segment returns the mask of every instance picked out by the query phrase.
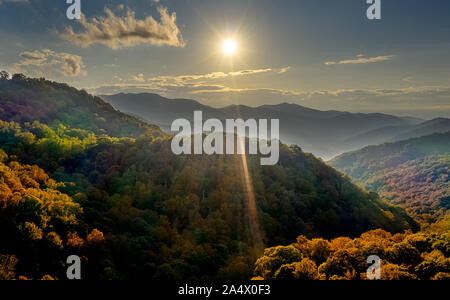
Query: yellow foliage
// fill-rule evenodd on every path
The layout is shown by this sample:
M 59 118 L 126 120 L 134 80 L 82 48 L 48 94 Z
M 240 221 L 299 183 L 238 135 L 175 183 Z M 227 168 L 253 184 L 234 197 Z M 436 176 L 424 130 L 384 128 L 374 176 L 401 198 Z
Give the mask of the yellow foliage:
M 49 242 L 57 248 L 62 249 L 63 247 L 63 242 L 59 235 L 58 234 L 54 232 L 49 232 L 46 237 Z
M 306 258 L 301 261 L 301 262 L 296 264 L 295 268 L 294 275 L 297 279 L 304 280 L 315 280 L 319 279 L 319 275 L 317 265 L 311 260 L 307 258 Z
M 102 232 L 96 229 L 94 229 L 87 237 L 86 239 L 88 244 L 91 245 L 99 244 L 105 241 L 104 236 Z
M 52 281 L 57 280 L 55 279 L 49 275 L 45 275 L 39 280 L 44 281 Z
M 43 237 L 43 233 L 41 229 L 33 223 L 27 222 L 25 222 L 25 226 L 24 224 L 22 231 L 23 230 L 25 234 L 27 234 L 30 239 L 33 240 L 41 240 Z
M 68 233 L 67 240 L 67 246 L 78 249 L 82 248 L 84 245 L 84 240 L 77 235 L 79 234 L 75 232 L 73 233 Z

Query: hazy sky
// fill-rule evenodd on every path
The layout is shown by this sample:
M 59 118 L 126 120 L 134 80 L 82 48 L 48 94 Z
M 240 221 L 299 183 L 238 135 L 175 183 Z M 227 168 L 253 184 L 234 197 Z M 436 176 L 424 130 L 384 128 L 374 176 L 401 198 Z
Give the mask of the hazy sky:
M 122 92 L 154 92 L 168 97 L 191 98 L 213 106 L 225 106 L 237 103 L 251 106 L 288 102 L 325 110 L 343 110 L 357 112 L 378 112 L 426 117 L 450 117 L 450 0 L 382 0 L 382 21 L 369 21 L 366 17 L 367 4 L 365 0 L 219 0 L 127 0 L 123 1 L 81 0 L 84 18 L 80 21 L 66 19 L 66 0 L 0 0 L 0 69 L 65 82 L 97 94 L 108 94 Z M 229 56 L 222 51 L 223 41 L 232 37 L 239 47 L 235 55 Z

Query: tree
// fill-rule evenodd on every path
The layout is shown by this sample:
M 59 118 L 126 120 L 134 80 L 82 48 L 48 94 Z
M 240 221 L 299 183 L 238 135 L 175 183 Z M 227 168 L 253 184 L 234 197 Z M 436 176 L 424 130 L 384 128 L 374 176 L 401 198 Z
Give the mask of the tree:
M 18 262 L 18 260 L 16 256 L 10 255 L 0 255 L 0 280 L 14 280 L 16 276 L 15 273 L 15 268 Z
M 433 280 L 450 280 L 450 273 L 447 273 L 441 272 L 437 274 L 433 277 Z
M 95 229 L 87 236 L 86 240 L 89 245 L 96 245 L 100 244 L 104 242 L 104 236 L 102 232 L 96 229 Z
M 314 262 L 308 258 L 304 258 L 300 263 L 295 264 L 295 268 L 294 275 L 296 279 L 303 280 L 315 280 L 319 279 L 319 275 L 318 271 L 317 266 Z
M 9 73 L 5 71 L 1 71 L 0 74 L 0 81 L 4 81 L 9 80 Z
M 296 268 L 296 264 L 294 263 L 290 264 L 286 264 L 281 266 L 276 272 L 274 276 L 274 279 L 279 280 L 291 280 L 296 279 L 295 275 L 294 275 Z
M 298 249 L 293 246 L 289 246 L 285 247 L 280 246 L 278 247 L 270 248 L 265 250 L 264 256 L 259 259 L 258 260 L 255 265 L 255 275 L 263 277 L 269 279 L 276 274 L 276 272 L 284 265 L 288 265 L 300 261 L 302 258 L 302 253 Z
M 0 163 L 1 163 L 5 162 L 8 158 L 8 156 L 6 152 L 4 150 L 0 149 Z
M 382 264 L 382 280 L 416 280 L 418 279 L 416 275 L 409 273 L 407 269 L 403 267 L 393 264 L 387 262 Z
M 22 81 L 24 81 L 28 78 L 25 75 L 21 74 L 14 74 L 12 78 L 12 80 L 17 82 Z
M 51 232 L 47 234 L 46 238 L 49 243 L 54 247 L 58 249 L 62 249 L 63 248 L 63 244 L 62 240 L 58 234 L 54 232 Z
M 67 246 L 78 249 L 80 249 L 84 246 L 85 242 L 82 238 L 79 237 L 78 233 L 75 232 L 71 233 L 69 232 L 67 236 Z
M 314 260 L 319 265 L 327 260 L 327 258 L 329 255 L 331 250 L 330 249 L 330 244 L 327 240 L 321 239 L 313 239 L 312 242 L 312 250 L 311 254 L 312 260 Z

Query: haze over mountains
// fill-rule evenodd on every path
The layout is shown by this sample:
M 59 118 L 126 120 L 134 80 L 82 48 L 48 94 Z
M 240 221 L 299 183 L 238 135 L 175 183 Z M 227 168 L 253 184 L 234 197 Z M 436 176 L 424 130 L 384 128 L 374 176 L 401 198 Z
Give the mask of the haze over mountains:
M 143 94 L 120 94 L 101 97 L 118 110 L 134 115 L 152 124 L 156 124 L 166 131 L 170 131 L 170 125 L 175 119 L 182 118 L 193 120 L 193 111 L 202 111 L 204 119 L 216 118 L 221 120 L 242 118 L 243 119 L 280 119 L 280 136 L 283 143 L 299 145 L 304 151 L 309 152 L 324 159 L 328 159 L 345 152 L 359 149 L 368 145 L 373 145 L 436 133 L 450 131 L 450 119 L 438 119 L 427 121 L 416 118 L 395 116 L 376 113 L 368 114 L 331 111 L 321 111 L 294 104 L 265 105 L 258 107 L 250 107 L 243 105 L 235 105 L 217 109 L 202 104 L 194 100 L 184 99 L 168 99 L 156 94 L 141 93 Z

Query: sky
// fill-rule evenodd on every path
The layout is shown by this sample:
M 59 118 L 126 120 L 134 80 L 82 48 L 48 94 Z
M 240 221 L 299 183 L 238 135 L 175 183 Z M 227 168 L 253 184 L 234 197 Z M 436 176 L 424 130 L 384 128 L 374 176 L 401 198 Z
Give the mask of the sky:
M 0 70 L 64 82 L 98 95 L 125 92 L 150 92 L 173 98 L 193 99 L 214 107 L 222 107 L 234 104 L 257 106 L 268 104 L 293 103 L 322 110 L 334 110 L 369 113 L 376 112 L 425 118 L 450 117 L 450 0 L 381 0 L 382 20 L 369 20 L 366 16 L 368 5 L 365 0 L 167 0 L 99 0 L 93 1 L 81 0 L 82 20 L 68 20 L 66 0 L 0 0 Z M 237 43 L 237 51 L 232 55 L 227 55 L 222 48 L 224 41 L 230 39 Z

